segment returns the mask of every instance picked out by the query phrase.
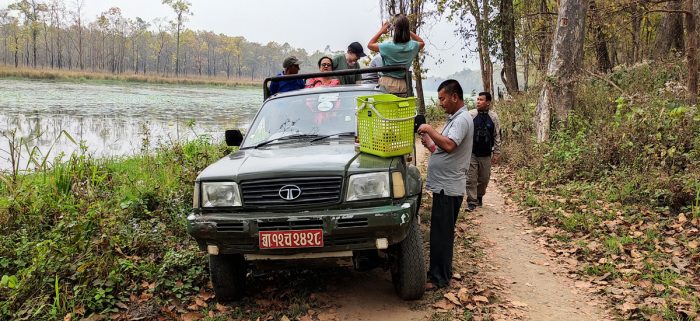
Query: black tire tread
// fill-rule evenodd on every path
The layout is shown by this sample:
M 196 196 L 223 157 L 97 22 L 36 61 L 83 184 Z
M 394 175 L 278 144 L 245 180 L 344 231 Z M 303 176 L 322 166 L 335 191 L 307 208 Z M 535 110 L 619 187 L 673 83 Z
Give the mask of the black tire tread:
M 394 263 L 396 266 L 392 268 L 392 280 L 396 291 L 400 298 L 407 300 L 413 300 L 420 299 L 423 295 L 425 291 L 426 277 L 426 272 L 423 253 L 422 235 L 421 235 L 418 223 L 418 218 L 414 217 L 411 222 L 408 235 L 403 241 L 396 245 L 396 259 Z
M 209 255 L 209 261 L 210 275 L 217 302 L 229 302 L 242 298 L 245 291 L 245 284 L 246 268 L 245 261 L 242 255 L 218 255 Z

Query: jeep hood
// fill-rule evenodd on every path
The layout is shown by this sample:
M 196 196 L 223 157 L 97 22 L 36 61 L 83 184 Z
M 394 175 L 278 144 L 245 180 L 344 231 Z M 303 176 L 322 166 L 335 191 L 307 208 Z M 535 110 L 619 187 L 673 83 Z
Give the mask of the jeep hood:
M 395 158 L 383 158 L 355 151 L 353 143 L 344 143 L 336 141 L 323 144 L 316 144 L 305 142 L 267 146 L 257 149 L 247 149 L 236 151 L 204 169 L 197 179 L 203 181 L 238 181 L 256 179 L 313 176 L 345 176 L 346 172 L 350 173 L 388 170 L 399 165 Z

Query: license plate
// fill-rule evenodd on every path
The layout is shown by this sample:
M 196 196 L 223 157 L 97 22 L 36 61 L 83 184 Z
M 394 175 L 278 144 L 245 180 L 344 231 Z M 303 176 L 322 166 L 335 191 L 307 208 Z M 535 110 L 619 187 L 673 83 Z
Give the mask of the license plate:
M 312 230 L 303 230 L 281 231 L 259 231 L 259 245 L 260 249 L 296 248 L 319 247 L 323 247 L 323 231 L 320 229 L 316 229 Z

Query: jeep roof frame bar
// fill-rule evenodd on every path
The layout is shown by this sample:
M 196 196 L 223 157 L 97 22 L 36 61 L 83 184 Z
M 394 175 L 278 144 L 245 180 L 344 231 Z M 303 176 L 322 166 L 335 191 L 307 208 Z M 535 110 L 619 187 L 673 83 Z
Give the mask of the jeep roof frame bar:
M 399 65 L 392 66 L 388 66 L 371 68 L 350 69 L 326 72 L 321 72 L 298 74 L 278 76 L 265 78 L 263 82 L 264 100 L 266 100 L 271 96 L 268 84 L 273 81 L 277 81 L 301 79 L 305 79 L 318 77 L 341 76 L 362 74 L 383 72 L 404 71 L 407 85 L 407 96 L 413 96 L 412 77 L 410 71 L 407 67 Z

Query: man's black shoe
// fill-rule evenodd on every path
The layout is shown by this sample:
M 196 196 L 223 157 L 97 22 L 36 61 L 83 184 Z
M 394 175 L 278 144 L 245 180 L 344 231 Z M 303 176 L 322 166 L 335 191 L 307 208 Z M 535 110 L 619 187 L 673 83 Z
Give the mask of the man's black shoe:
M 476 205 L 474 204 L 468 204 L 467 208 L 466 209 L 467 212 L 471 212 L 475 210 L 476 209 Z
M 478 198 L 477 196 L 477 205 L 480 207 L 484 206 L 483 205 L 483 196 L 479 196 Z

